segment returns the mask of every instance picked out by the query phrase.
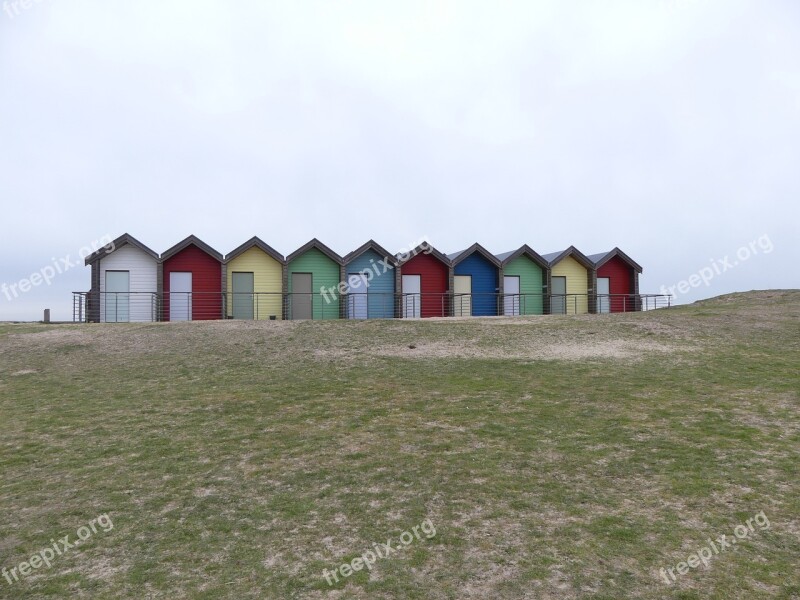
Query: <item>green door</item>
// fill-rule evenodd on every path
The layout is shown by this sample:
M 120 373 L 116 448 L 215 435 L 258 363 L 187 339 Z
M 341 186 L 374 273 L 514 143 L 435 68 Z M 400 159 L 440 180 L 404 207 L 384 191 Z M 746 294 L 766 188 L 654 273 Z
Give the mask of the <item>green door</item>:
M 233 318 L 237 319 L 254 320 L 254 273 L 250 272 L 233 272 L 232 277 L 233 299 L 232 297 Z

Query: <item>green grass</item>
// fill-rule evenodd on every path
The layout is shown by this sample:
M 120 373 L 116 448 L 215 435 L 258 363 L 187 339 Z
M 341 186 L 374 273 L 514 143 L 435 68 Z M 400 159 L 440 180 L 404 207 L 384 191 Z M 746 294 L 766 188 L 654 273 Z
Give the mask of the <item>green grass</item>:
M 9 569 L 106 512 L 115 524 L 12 586 L 0 577 L 0 598 L 591 598 L 799 598 L 800 292 L 763 292 L 728 296 L 690 306 L 638 314 L 467 320 L 64 325 L 0 324 L 0 568 Z M 658 574 L 763 510 L 771 524 L 667 586 Z M 436 533 L 330 587 L 322 574 L 430 518 Z

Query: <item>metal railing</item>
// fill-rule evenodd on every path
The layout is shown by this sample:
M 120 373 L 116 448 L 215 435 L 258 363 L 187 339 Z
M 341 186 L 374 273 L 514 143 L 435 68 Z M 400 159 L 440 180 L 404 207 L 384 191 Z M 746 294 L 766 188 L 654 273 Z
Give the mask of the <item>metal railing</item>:
M 137 321 L 146 322 L 159 320 L 159 308 L 160 304 L 158 294 L 151 292 L 73 292 L 73 322 L 126 322 Z
M 655 294 L 588 294 L 406 293 L 374 292 L 345 294 L 257 292 L 249 293 L 218 292 L 73 292 L 73 322 L 131 322 L 235 319 L 245 320 L 358 319 L 376 319 L 485 316 L 515 316 L 561 314 L 612 313 L 644 311 L 671 307 L 671 296 Z

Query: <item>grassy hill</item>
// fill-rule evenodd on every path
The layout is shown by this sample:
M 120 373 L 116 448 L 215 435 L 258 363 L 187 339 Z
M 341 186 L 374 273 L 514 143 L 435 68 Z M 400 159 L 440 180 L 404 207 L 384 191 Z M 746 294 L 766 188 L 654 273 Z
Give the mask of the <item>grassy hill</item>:
M 544 598 L 800 599 L 800 291 L 774 291 L 730 295 L 684 307 L 636 314 L 466 320 L 282 322 L 213 322 L 101 325 L 0 325 L 0 569 L 17 568 L 18 581 L 0 576 L 0 598 Z M 22 577 L 18 565 L 106 513 L 114 529 L 95 528 L 85 541 Z M 674 568 L 724 534 L 730 540 L 750 520 L 748 533 L 701 565 L 680 575 Z M 332 571 L 388 541 L 398 550 L 349 576 Z

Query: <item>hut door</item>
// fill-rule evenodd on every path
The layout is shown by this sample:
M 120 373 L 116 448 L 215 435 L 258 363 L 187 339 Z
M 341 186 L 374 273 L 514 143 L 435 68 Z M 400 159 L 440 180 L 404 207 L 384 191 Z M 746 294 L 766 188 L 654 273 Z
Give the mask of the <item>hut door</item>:
M 472 277 L 469 275 L 456 275 L 454 278 L 454 316 L 471 316 Z
M 129 271 L 106 271 L 105 292 L 105 322 L 126 322 L 130 321 L 129 308 L 130 276 Z
M 232 272 L 232 290 L 233 294 L 232 303 L 232 314 L 234 319 L 254 320 L 254 273 L 250 272 Z
M 508 316 L 516 316 L 520 314 L 520 276 L 504 276 L 504 314 Z
M 402 275 L 402 287 L 403 309 L 402 314 L 403 318 L 420 318 L 421 314 L 421 275 Z
M 566 276 L 553 276 L 551 279 L 551 314 L 566 314 Z
M 368 281 L 366 277 L 363 273 L 350 273 L 348 277 L 347 315 L 349 319 L 364 319 L 368 318 Z
M 170 289 L 169 300 L 170 304 L 169 313 L 169 317 L 170 321 L 183 321 L 192 319 L 192 272 L 170 272 Z
M 605 277 L 603 278 L 597 277 L 597 311 L 600 313 L 610 313 L 610 278 Z
M 292 273 L 292 295 L 291 304 L 292 312 L 291 319 L 312 319 L 313 296 L 312 287 L 312 273 Z

